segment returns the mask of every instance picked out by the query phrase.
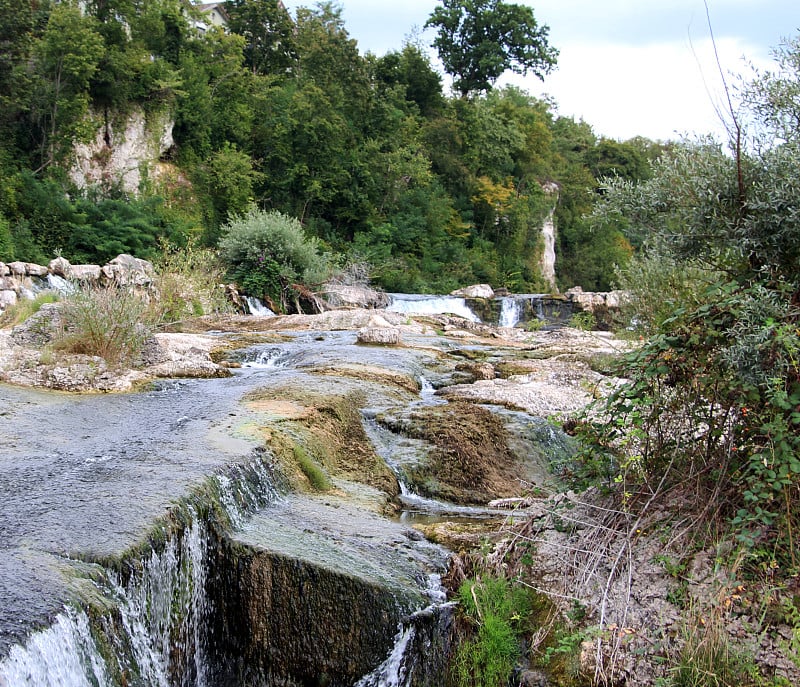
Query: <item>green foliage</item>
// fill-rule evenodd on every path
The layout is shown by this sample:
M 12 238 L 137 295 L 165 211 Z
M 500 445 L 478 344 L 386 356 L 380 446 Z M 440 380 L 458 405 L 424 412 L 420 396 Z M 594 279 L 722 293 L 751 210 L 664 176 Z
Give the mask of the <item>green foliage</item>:
M 551 70 L 555 64 L 558 52 L 548 44 L 547 37 L 549 30 L 547 26 L 539 26 L 530 7 L 496 0 L 442 0 L 426 22 L 425 27 L 436 27 L 438 32 L 433 44 L 437 49 L 445 69 L 454 79 L 454 87 L 463 95 L 490 90 L 497 79 L 508 69 L 523 74 L 530 72 L 541 78 Z
M 160 248 L 160 255 L 155 265 L 158 276 L 155 284 L 158 294 L 155 304 L 158 321 L 166 324 L 179 322 L 185 318 L 216 313 L 232 313 L 233 307 L 226 295 L 223 287 L 224 269 L 217 253 L 210 249 L 199 247 L 196 240 L 190 239 L 184 247 L 162 241 Z
M 0 213 L 0 262 L 12 262 L 15 258 L 14 243 L 8 220 Z
M 582 311 L 573 315 L 570 320 L 570 326 L 576 329 L 587 331 L 591 331 L 597 328 L 597 324 L 596 319 L 593 313 L 588 311 Z
M 152 312 L 142 295 L 129 288 L 111 286 L 103 288 L 88 288 L 75 290 L 65 301 L 62 310 L 63 333 L 55 343 L 55 347 L 70 352 L 102 357 L 110 365 L 132 364 L 135 360 L 152 331 L 153 321 Z
M 274 211 L 268 212 L 252 208 L 245 215 L 232 219 L 223 229 L 223 235 L 219 244 L 221 256 L 227 265 L 233 279 L 250 295 L 269 298 L 287 305 L 289 292 L 294 284 L 319 285 L 328 276 L 330 268 L 328 257 L 320 251 L 321 245 L 318 240 L 306 236 L 298 220 Z
M 13 327 L 25 321 L 37 312 L 43 304 L 58 302 L 60 296 L 56 293 L 51 291 L 46 291 L 36 295 L 33 299 L 24 298 L 17 301 L 17 303 L 4 309 L 0 314 L 0 327 Z
M 532 608 L 528 590 L 503 578 L 486 577 L 464 582 L 459 589 L 459 598 L 462 610 L 466 616 L 477 629 L 473 637 L 465 639 L 459 644 L 453 664 L 454 680 L 457 687 L 500 687 L 507 684 L 521 651 L 521 634 L 525 628 L 525 622 Z

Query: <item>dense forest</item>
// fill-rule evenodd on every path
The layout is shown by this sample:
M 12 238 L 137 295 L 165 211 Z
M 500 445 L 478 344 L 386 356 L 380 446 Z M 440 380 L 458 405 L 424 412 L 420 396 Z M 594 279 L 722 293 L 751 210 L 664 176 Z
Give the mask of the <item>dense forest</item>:
M 114 0 L 62 1 L 0 0 L 4 20 L 0 26 L 0 260 L 48 261 L 58 254 L 74 262 L 102 262 L 122 252 L 153 259 L 166 247 L 197 243 L 215 248 L 227 222 L 256 208 L 296 217 L 309 237 L 340 264 L 369 264 L 373 281 L 390 291 L 446 291 L 469 283 L 486 282 L 518 292 L 549 290 L 540 273 L 542 221 L 555 206 L 558 287 L 608 288 L 633 251 L 631 244 L 614 223 L 589 225 L 585 218 L 600 197 L 600 180 L 608 174 L 622 180 L 648 180 L 652 163 L 667 147 L 641 138 L 623 142 L 597 137 L 588 123 L 557 115 L 557 104 L 510 87 L 494 88 L 504 65 L 455 78 L 451 95 L 431 61 L 428 46 L 413 38 L 382 56 L 362 54 L 343 23 L 340 6 L 326 1 L 290 15 L 278 0 L 232 0 L 223 4 L 228 30 L 212 25 L 199 9 L 181 0 Z M 158 162 L 159 173 L 143 168 L 138 190 L 126 189 L 112 175 L 91 185 L 75 184 L 72 169 L 76 143 L 93 141 L 102 129 L 121 128 L 133 113 L 142 113 L 149 123 L 174 122 L 173 143 Z M 464 57 L 446 53 L 447 9 L 471 3 L 444 2 L 427 22 L 440 30 L 435 42 L 446 68 Z M 547 29 L 534 24 L 540 77 L 555 64 L 557 52 L 546 43 Z M 476 5 L 517 9 L 495 1 Z

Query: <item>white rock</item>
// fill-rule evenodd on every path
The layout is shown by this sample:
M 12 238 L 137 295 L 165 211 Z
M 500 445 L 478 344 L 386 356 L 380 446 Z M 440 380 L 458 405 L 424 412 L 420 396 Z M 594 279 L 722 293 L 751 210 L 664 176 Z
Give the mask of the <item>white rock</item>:
M 451 296 L 467 298 L 479 298 L 490 299 L 494 298 L 494 291 L 490 285 L 486 284 L 476 284 L 451 292 Z

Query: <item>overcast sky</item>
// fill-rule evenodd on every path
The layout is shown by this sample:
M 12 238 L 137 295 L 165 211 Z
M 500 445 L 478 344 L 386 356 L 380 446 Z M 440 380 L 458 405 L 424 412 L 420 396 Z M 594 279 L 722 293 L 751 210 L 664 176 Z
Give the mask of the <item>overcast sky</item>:
M 524 79 L 515 75 L 506 79 L 536 96 L 550 95 L 556 102 L 559 114 L 586 120 L 597 134 L 620 139 L 641 135 L 654 139 L 673 139 L 679 136 L 712 133 L 720 136 L 722 129 L 714 107 L 722 102 L 721 78 L 715 60 L 703 0 L 514 0 L 532 6 L 538 22 L 550 27 L 550 43 L 560 51 L 557 70 L 541 82 L 534 77 Z M 800 34 L 800 0 L 708 0 L 708 10 L 724 74 L 749 74 L 748 62 L 762 69 L 772 67 L 771 50 L 783 40 Z M 436 0 L 340 0 L 346 27 L 363 52 L 370 51 L 380 56 L 389 50 L 399 50 L 408 36 L 420 29 L 436 6 Z M 314 0 L 283 0 L 289 10 L 315 4 Z M 421 35 L 426 46 L 432 42 L 435 33 L 430 29 Z

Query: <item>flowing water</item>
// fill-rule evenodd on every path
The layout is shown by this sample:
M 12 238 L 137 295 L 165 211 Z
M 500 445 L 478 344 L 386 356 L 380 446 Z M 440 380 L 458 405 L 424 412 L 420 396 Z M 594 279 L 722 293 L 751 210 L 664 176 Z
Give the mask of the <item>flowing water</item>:
M 293 497 L 280 497 L 270 459 L 241 428 L 254 421 L 240 399 L 249 390 L 307 376 L 303 370 L 327 365 L 377 365 L 422 379 L 422 402 L 439 402 L 421 371 L 436 357 L 429 352 L 356 347 L 354 332 L 313 332 L 296 335 L 283 344 L 255 347 L 242 352 L 243 368 L 229 379 L 162 381 L 146 392 L 121 395 L 79 396 L 0 387 L 0 435 L 4 448 L 0 457 L 0 599 L 0 686 L 5 687 L 60 685 L 67 687 L 132 685 L 205 687 L 218 684 L 220 643 L 208 635 L 224 601 L 208 599 L 208 590 L 222 583 L 208 575 L 219 566 L 218 539 L 236 532 L 234 540 L 256 551 L 267 549 L 291 558 L 309 525 L 310 515 L 289 541 L 274 541 L 276 533 L 293 531 L 290 511 L 299 507 Z M 405 684 L 410 670 L 409 646 L 417 652 L 426 630 L 417 622 L 398 629 L 396 645 L 371 685 Z M 399 533 L 383 534 L 413 558 L 420 570 L 444 566 L 442 555 L 429 552 L 398 523 Z M 437 608 L 442 601 L 410 572 L 403 579 L 408 590 L 402 598 L 421 598 Z M 335 565 L 323 556 L 330 526 L 320 521 L 316 541 L 306 556 L 313 565 Z M 348 576 L 361 565 L 373 579 L 379 568 L 367 554 L 374 542 L 341 569 Z M 341 506 L 329 517 L 341 519 Z M 347 535 L 355 543 L 364 533 Z

